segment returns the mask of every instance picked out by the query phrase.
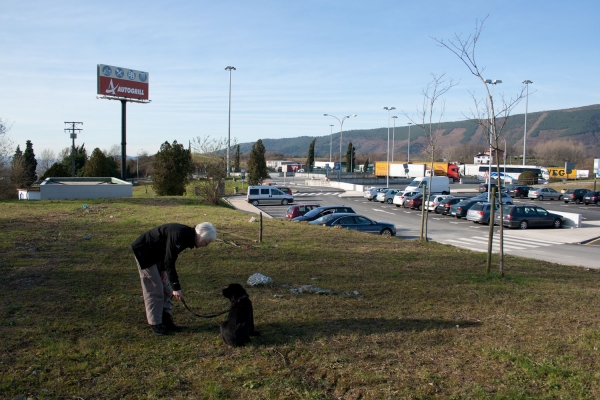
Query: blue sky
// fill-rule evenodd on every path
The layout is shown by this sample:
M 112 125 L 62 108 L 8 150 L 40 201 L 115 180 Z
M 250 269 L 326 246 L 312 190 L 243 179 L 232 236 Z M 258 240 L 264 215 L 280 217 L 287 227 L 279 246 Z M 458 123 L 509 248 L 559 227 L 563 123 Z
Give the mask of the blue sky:
M 57 152 L 71 144 L 63 121 L 84 121 L 77 144 L 85 143 L 89 153 L 94 148 L 107 149 L 122 142 L 120 102 L 96 99 L 96 65 L 106 64 L 150 72 L 150 104 L 127 104 L 127 154 L 134 155 L 141 150 L 155 153 L 164 141 L 186 143 L 196 137 L 227 138 L 229 74 L 224 68 L 230 65 L 238 69 L 232 73 L 231 137 L 241 142 L 253 142 L 259 139 L 329 135 L 331 123 L 339 133 L 339 123 L 323 113 L 342 116 L 353 113 L 359 116 L 344 122 L 344 130 L 387 127 L 388 115 L 381 107 L 394 106 L 397 110 L 397 126 L 404 126 L 408 121 L 401 112 L 412 114 L 422 101 L 421 90 L 430 80 L 430 73 L 445 74 L 460 83 L 446 95 L 445 121 L 462 120 L 472 107 L 471 92 L 483 97 L 484 87 L 451 52 L 439 47 L 431 37 L 446 39 L 473 33 L 476 20 L 487 17 L 476 56 L 490 78 L 504 81 L 495 91 L 510 97 L 520 92 L 523 80 L 530 79 L 529 112 L 600 104 L 600 80 L 596 79 L 600 63 L 599 1 L 439 1 L 419 2 L 397 1 L 134 1 L 51 1 L 3 0 L 0 9 L 0 117 L 13 123 L 10 136 L 16 145 L 32 139 L 36 155 L 46 148 Z M 512 113 L 525 113 L 524 101 Z

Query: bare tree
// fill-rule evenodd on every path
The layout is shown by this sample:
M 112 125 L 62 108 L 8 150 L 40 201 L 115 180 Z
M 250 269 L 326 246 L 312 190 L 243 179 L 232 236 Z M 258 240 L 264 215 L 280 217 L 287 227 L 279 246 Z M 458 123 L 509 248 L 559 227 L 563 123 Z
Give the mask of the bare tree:
M 13 144 L 8 134 L 11 127 L 7 120 L 0 118 L 0 198 L 5 197 L 9 197 L 12 195 L 11 188 L 11 159 L 10 155 Z
M 544 165 L 556 167 L 562 167 L 566 161 L 575 162 L 584 160 L 586 148 L 582 143 L 573 141 L 554 141 L 552 142 L 541 143 L 535 146 L 536 158 Z
M 417 118 L 413 120 L 413 118 L 403 111 L 403 113 L 415 126 L 419 126 L 423 131 L 426 139 L 426 151 L 429 155 L 431 176 L 433 177 L 434 165 L 438 140 L 443 131 L 441 126 L 445 108 L 445 100 L 443 97 L 450 89 L 456 85 L 452 79 L 446 80 L 445 74 L 438 75 L 431 73 L 432 79 L 422 91 L 423 101 L 421 108 L 417 108 Z M 431 183 L 426 188 L 427 192 L 423 192 L 422 205 L 422 224 L 420 240 L 427 241 L 427 231 L 428 209 L 425 202 L 431 195 Z
M 515 98 L 506 99 L 501 93 L 498 107 L 495 106 L 493 92 L 490 92 L 490 86 L 502 82 L 486 79 L 483 75 L 485 68 L 478 64 L 476 58 L 476 47 L 481 35 L 486 16 L 482 21 L 476 20 L 474 33 L 465 37 L 457 33 L 452 40 L 445 40 L 432 37 L 440 46 L 450 51 L 459 58 L 473 76 L 480 80 L 486 91 L 486 97 L 480 100 L 471 92 L 474 103 L 470 118 L 484 130 L 491 148 L 495 155 L 497 175 L 497 186 L 501 187 L 499 156 L 498 158 L 499 140 L 511 112 L 524 97 L 525 86 Z M 496 202 L 489 198 L 492 205 L 488 244 L 488 257 L 486 271 L 490 272 L 493 237 L 493 207 Z M 499 275 L 504 276 L 503 227 L 503 223 L 500 223 L 500 262 Z M 503 217 L 502 206 L 499 211 L 501 222 Z
M 37 170 L 36 172 L 39 177 L 43 176 L 46 171 L 56 162 L 56 157 L 54 151 L 46 148 L 42 150 L 41 155 L 37 158 L 38 162 L 37 166 Z
M 196 185 L 195 190 L 197 194 L 205 198 L 207 202 L 218 205 L 224 190 L 224 182 L 227 175 L 227 162 L 226 157 L 227 141 L 225 138 L 215 139 L 208 136 L 199 136 L 192 140 L 191 147 L 195 154 L 194 161 L 198 170 L 199 179 Z M 233 146 L 237 145 L 237 141 L 234 137 Z

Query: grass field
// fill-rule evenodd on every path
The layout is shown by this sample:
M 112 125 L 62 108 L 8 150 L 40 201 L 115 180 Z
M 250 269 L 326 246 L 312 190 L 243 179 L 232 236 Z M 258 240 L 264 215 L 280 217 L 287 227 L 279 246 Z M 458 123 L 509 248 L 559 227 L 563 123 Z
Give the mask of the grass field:
M 0 201 L 0 398 L 67 399 L 314 399 L 549 398 L 600 398 L 600 292 L 597 271 L 566 267 L 539 261 L 507 257 L 505 278 L 485 274 L 485 255 L 436 243 L 422 243 L 265 218 L 262 244 L 249 240 L 258 238 L 258 223 L 249 223 L 250 215 L 225 207 L 203 205 L 194 196 L 157 198 L 139 186 L 133 198 L 83 201 Z M 179 257 L 178 270 L 188 305 L 200 314 L 224 310 L 228 304 L 219 291 L 232 282 L 244 283 L 256 271 L 275 279 L 271 287 L 247 288 L 255 309 L 256 326 L 262 335 L 243 348 L 229 348 L 220 338 L 218 326 L 222 319 L 197 319 L 176 303 L 174 319 L 187 330 L 164 337 L 155 336 L 146 324 L 139 277 L 129 245 L 142 232 L 164 222 L 179 222 L 191 225 L 207 220 L 217 227 L 219 240 L 204 249 L 187 250 Z M 293 294 L 289 289 L 309 285 L 332 291 L 331 295 Z

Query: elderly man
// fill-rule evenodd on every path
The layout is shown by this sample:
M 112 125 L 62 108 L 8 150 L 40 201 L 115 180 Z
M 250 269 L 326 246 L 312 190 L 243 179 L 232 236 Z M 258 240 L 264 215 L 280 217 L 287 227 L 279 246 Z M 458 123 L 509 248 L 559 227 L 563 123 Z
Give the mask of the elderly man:
M 169 331 L 177 331 L 181 330 L 173 323 L 171 298 L 184 299 L 175 265 L 178 255 L 187 248 L 204 247 L 216 240 L 216 230 L 212 224 L 205 222 L 199 224 L 194 228 L 176 223 L 171 223 L 158 226 L 142 234 L 133 242 L 131 246 L 134 253 L 139 272 L 145 305 L 147 320 L 151 327 L 152 331 L 158 335 L 164 335 Z

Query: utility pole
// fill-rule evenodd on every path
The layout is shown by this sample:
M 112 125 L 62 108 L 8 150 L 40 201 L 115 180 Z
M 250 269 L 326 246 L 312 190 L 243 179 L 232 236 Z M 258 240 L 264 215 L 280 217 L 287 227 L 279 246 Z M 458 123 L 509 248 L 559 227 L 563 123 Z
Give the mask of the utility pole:
M 83 129 L 81 128 L 76 128 L 76 126 L 81 125 L 83 125 L 83 122 L 63 122 L 66 124 L 70 124 L 71 126 L 72 127 L 63 129 L 67 132 L 71 132 L 70 137 L 72 140 L 71 159 L 72 163 L 72 177 L 75 177 L 75 158 L 74 160 L 75 152 L 75 140 L 77 137 L 77 132 L 81 131 Z

